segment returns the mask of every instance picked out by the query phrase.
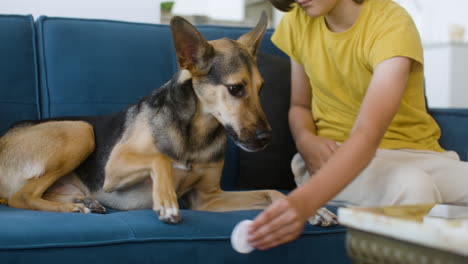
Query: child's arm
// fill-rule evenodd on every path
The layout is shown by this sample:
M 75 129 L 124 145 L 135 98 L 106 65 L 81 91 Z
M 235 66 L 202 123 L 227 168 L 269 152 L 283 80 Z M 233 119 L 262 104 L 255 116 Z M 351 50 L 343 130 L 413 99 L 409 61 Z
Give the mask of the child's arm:
M 274 203 L 258 216 L 252 224 L 249 233 L 249 243 L 257 249 L 267 249 L 292 240 L 299 236 L 308 217 L 312 215 L 322 206 L 348 185 L 371 161 L 379 144 L 398 109 L 411 68 L 412 60 L 405 57 L 395 57 L 384 61 L 375 68 L 374 73 L 351 134 L 348 140 L 339 148 L 333 154 L 324 165 L 308 182 L 291 192 L 287 198 Z
M 321 167 L 322 167 L 329 158 L 336 150 L 338 147 L 334 141 L 326 138 L 320 137 L 316 135 L 316 128 L 313 119 L 313 114 L 311 111 L 311 103 L 312 95 L 308 77 L 307 76 L 302 65 L 291 59 L 291 101 L 289 113 L 289 124 L 292 135 L 296 144 L 296 148 L 306 162 L 309 171 L 312 175 Z

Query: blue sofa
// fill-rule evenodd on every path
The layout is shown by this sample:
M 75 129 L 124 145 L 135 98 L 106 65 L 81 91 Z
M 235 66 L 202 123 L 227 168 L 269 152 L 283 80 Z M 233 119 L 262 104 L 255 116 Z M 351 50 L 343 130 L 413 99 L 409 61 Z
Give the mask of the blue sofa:
M 153 25 L 112 21 L 43 17 L 34 22 L 31 16 L 0 15 L 0 135 L 15 122 L 22 120 L 77 115 L 96 115 L 114 112 L 138 100 L 166 82 L 177 69 L 170 29 L 167 25 Z M 110 210 L 104 215 L 42 212 L 16 209 L 0 204 L 0 263 L 201 263 L 349 263 L 345 249 L 345 227 L 339 226 L 325 228 L 306 225 L 303 234 L 295 241 L 267 251 L 256 251 L 247 255 L 237 253 L 230 247 L 230 234 L 235 224 L 242 220 L 254 218 L 260 211 L 241 211 L 220 213 L 182 210 L 183 221 L 175 226 L 161 223 L 152 210 L 122 211 Z M 295 151 L 287 123 L 287 112 L 289 100 L 289 61 L 269 40 L 272 31 L 268 30 L 261 46 L 258 62 L 265 81 L 262 98 L 264 108 L 273 128 L 273 142 L 266 150 L 259 153 L 244 153 L 229 141 L 221 186 L 226 190 L 272 188 L 287 191 L 295 187 L 288 164 Z M 443 135 L 441 142 L 445 147 L 456 150 L 466 160 L 467 151 L 468 109 L 435 109 L 431 112 L 442 127 Z M 226 37 L 235 39 L 249 29 L 199 25 L 199 29 L 207 39 Z

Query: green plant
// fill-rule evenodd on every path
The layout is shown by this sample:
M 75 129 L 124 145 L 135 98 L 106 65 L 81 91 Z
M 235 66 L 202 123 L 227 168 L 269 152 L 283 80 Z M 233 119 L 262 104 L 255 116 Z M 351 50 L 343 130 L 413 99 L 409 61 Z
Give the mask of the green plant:
M 167 1 L 165 2 L 161 2 L 160 6 L 161 10 L 161 12 L 171 12 L 172 8 L 174 4 L 174 1 Z

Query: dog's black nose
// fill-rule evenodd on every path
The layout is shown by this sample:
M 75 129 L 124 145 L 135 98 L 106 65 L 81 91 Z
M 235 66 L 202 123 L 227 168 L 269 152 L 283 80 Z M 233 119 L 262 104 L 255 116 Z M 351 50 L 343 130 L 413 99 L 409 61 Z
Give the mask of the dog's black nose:
M 272 136 L 271 130 L 256 130 L 256 136 L 257 142 L 258 140 L 261 145 L 265 145 L 271 141 L 271 134 Z

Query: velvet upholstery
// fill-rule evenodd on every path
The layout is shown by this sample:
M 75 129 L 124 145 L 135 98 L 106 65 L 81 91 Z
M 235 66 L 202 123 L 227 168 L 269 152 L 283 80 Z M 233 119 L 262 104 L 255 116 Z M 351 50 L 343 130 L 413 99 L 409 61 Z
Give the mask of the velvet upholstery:
M 176 225 L 169 225 L 158 221 L 155 213 L 150 210 L 142 210 L 125 212 L 113 211 L 103 215 L 94 214 L 57 213 L 28 211 L 0 206 L 0 219 L 3 223 L 0 244 L 0 258 L 3 263 L 30 263 L 34 260 L 43 263 L 82 263 L 211 263 L 298 263 L 304 261 L 314 263 L 314 259 L 329 259 L 331 263 L 343 263 L 344 242 L 342 244 L 343 227 L 337 226 L 326 229 L 308 225 L 300 239 L 292 243 L 284 245 L 268 251 L 256 251 L 248 255 L 236 253 L 230 246 L 230 233 L 237 222 L 246 219 L 252 219 L 257 212 L 253 211 L 242 211 L 222 213 L 205 212 L 182 210 L 183 221 Z M 321 256 L 315 256 L 310 253 L 312 247 L 314 252 L 323 252 Z
M 98 20 L 41 17 L 34 24 L 30 16 L 15 16 L 13 21 L 7 16 L 0 16 L 0 29 L 10 33 L 23 32 L 20 39 L 1 35 L 15 43 L 0 42 L 0 54 L 7 48 L 12 50 L 4 53 L 17 59 L 18 66 L 10 69 L 11 61 L 0 60 L 0 82 L 10 84 L 0 86 L 0 98 L 22 100 L 18 107 L 10 104 L 3 107 L 9 112 L 0 116 L 3 130 L 18 120 L 65 116 L 88 115 L 100 115 L 114 112 L 138 100 L 166 82 L 177 69 L 171 34 L 169 26 Z M 84 263 L 88 262 L 113 263 L 286 263 L 307 262 L 348 263 L 344 246 L 345 229 L 341 226 L 323 228 L 306 225 L 303 235 L 296 241 L 268 251 L 257 251 L 248 255 L 236 253 L 230 246 L 230 233 L 237 222 L 246 219 L 253 219 L 260 211 L 210 212 L 182 210 L 183 221 L 176 225 L 168 225 L 159 221 L 155 212 L 151 210 L 142 210 L 123 212 L 110 209 L 105 215 L 41 212 L 10 208 L 2 204 L 0 208 L 0 259 L 2 263 L 29 263 L 33 262 L 56 263 Z M 271 188 L 286 190 L 294 188 L 289 167 L 290 157 L 295 150 L 287 125 L 287 111 L 289 103 L 289 60 L 268 40 L 273 30 L 268 30 L 262 43 L 258 59 L 259 68 L 265 80 L 262 102 L 274 131 L 272 144 L 263 152 L 266 156 L 245 154 L 229 140 L 222 180 L 222 189 L 233 190 L 260 188 Z M 198 26 L 208 40 L 222 37 L 237 38 L 249 29 L 212 26 Z M 20 72 L 12 75 L 11 71 Z
M 0 17 L 0 136 L 13 123 L 26 119 L 35 119 L 39 117 L 38 111 L 37 90 L 38 88 L 35 37 L 34 22 L 31 16 L 4 15 Z
M 16 16 L 0 15 L 0 133 L 18 120 L 77 115 L 100 115 L 114 112 L 136 101 L 167 81 L 177 69 L 170 30 L 168 26 L 111 21 L 42 17 L 34 23 L 31 16 Z M 232 263 L 350 263 L 345 251 L 345 228 L 341 226 L 326 228 L 307 225 L 298 240 L 267 251 L 256 251 L 247 255 L 236 253 L 230 246 L 230 233 L 237 222 L 255 217 L 260 211 L 210 212 L 182 210 L 183 221 L 175 226 L 160 222 L 153 210 L 118 211 L 110 209 L 104 215 L 42 212 L 11 208 L 0 204 L 0 263 Z M 287 110 L 289 106 L 289 61 L 269 40 L 273 30 L 268 30 L 262 43 L 258 59 L 259 69 L 266 81 L 261 100 L 273 129 L 272 144 L 260 153 L 245 153 L 229 141 L 221 186 L 227 190 L 270 188 L 288 191 L 295 187 L 288 163 L 296 150 L 287 125 Z M 455 149 L 465 160 L 468 146 L 468 109 L 430 109 L 442 129 L 441 144 L 448 149 Z M 208 40 L 222 37 L 237 38 L 249 29 L 217 26 L 197 26 Z

